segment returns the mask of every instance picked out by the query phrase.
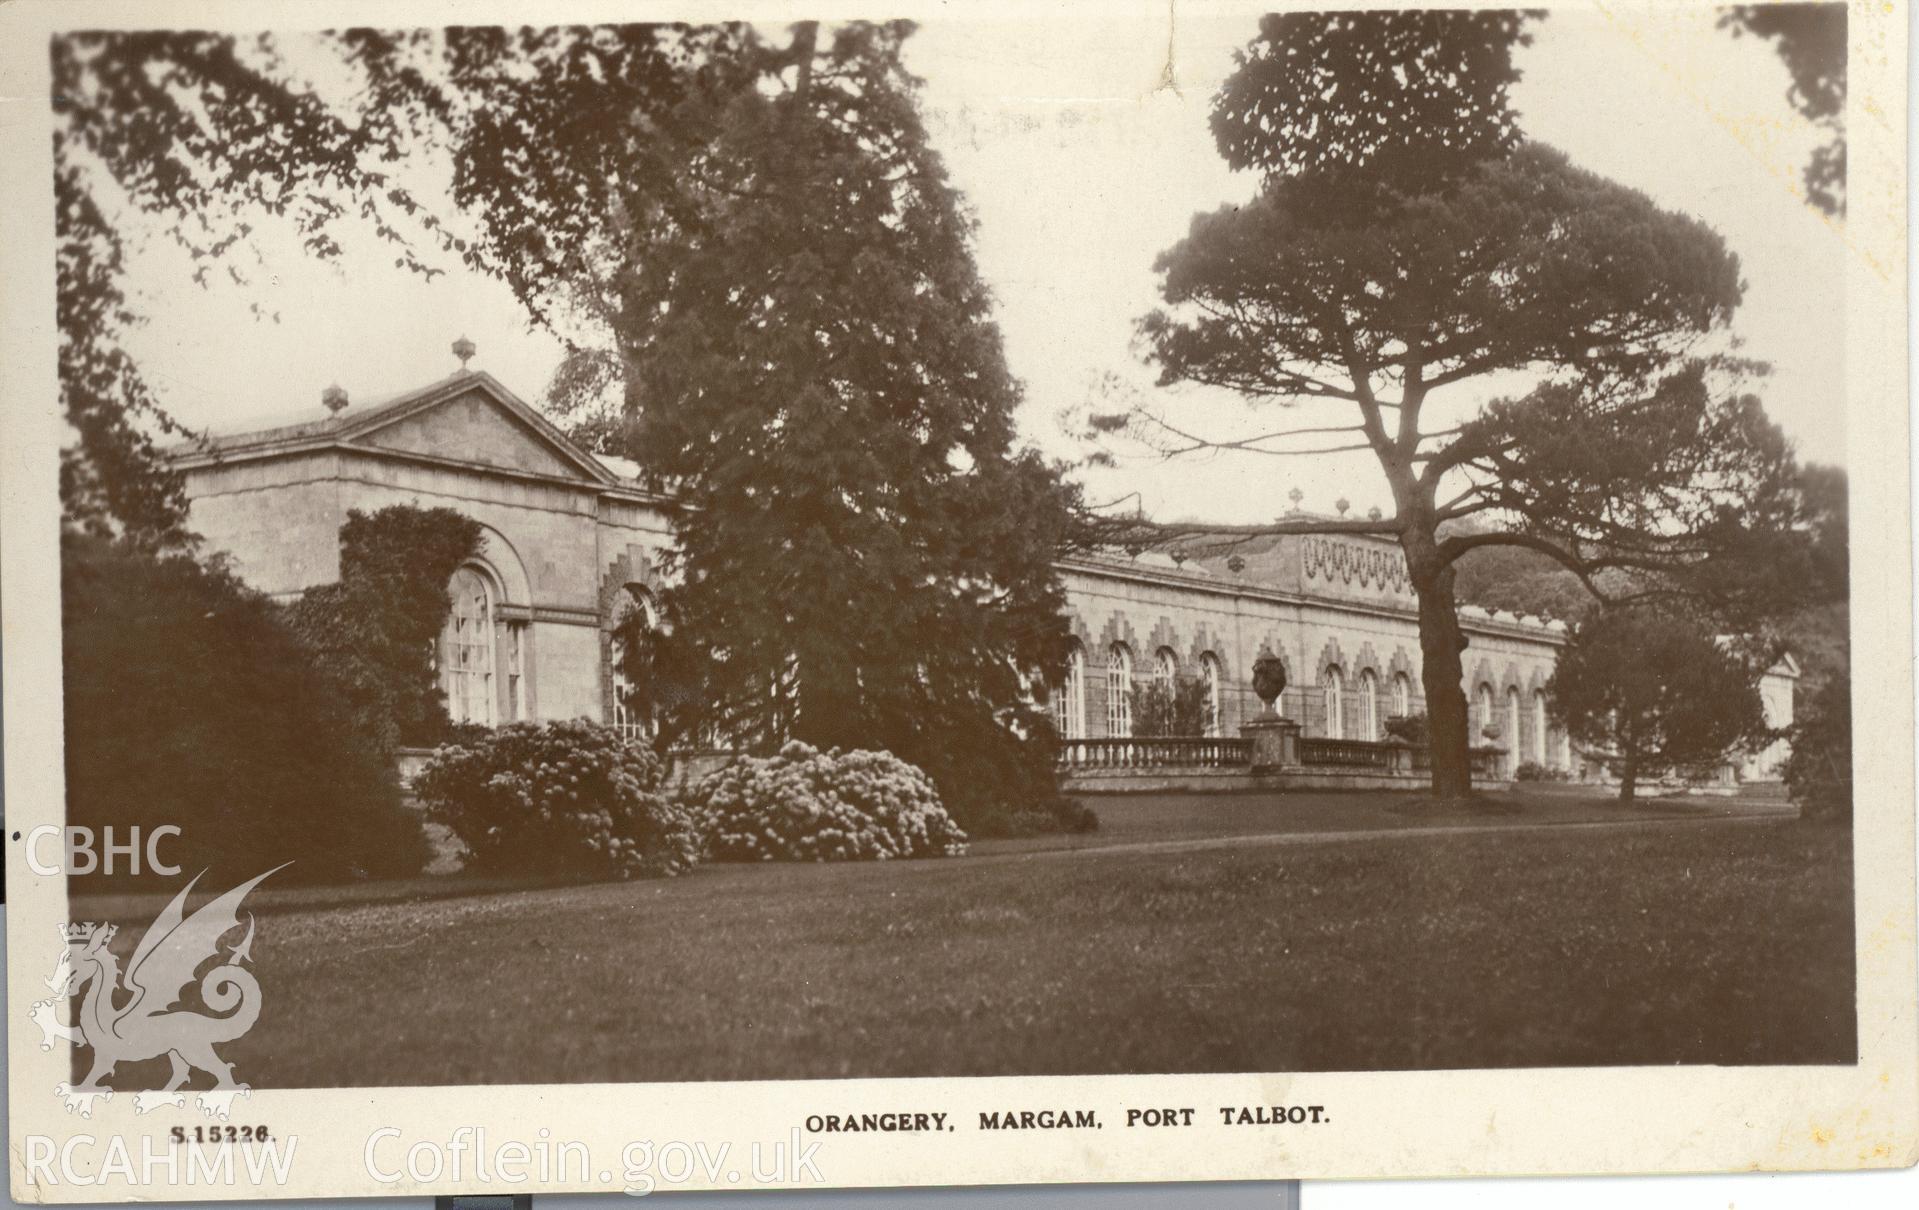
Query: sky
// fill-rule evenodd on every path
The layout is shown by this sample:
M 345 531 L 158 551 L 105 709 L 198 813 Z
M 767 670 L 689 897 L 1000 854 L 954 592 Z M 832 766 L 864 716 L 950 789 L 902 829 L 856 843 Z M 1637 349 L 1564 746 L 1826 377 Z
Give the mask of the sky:
M 1158 302 L 1154 257 L 1183 236 L 1193 215 L 1252 197 L 1256 182 L 1226 169 L 1207 130 L 1207 104 L 1257 24 L 1254 16 L 1174 19 L 1175 6 L 1121 0 L 1097 20 L 926 20 L 909 44 L 909 65 L 921 78 L 929 131 L 978 222 L 977 259 L 996 301 L 1011 369 L 1025 384 L 1021 436 L 1063 459 L 1084 454 L 1073 413 L 1114 408 L 1102 380 L 1205 436 L 1232 437 L 1274 426 L 1274 417 L 1221 390 L 1158 387 L 1135 347 L 1135 321 Z M 1526 135 L 1561 148 L 1576 162 L 1709 223 L 1739 256 L 1749 289 L 1732 326 L 1746 353 L 1775 367 L 1759 393 L 1807 459 L 1843 463 L 1844 227 L 1803 203 L 1799 173 L 1820 136 L 1786 104 L 1787 74 L 1768 45 L 1716 29 L 1711 11 L 1611 9 L 1552 14 L 1517 57 L 1524 77 L 1512 95 Z M 430 382 L 457 368 L 449 346 L 463 334 L 479 347 L 475 363 L 537 406 L 561 351 L 553 338 L 531 329 L 506 286 L 458 267 L 427 283 L 393 267 L 391 254 L 364 240 L 337 266 L 302 258 L 292 242 L 268 237 L 251 286 L 191 287 L 179 256 L 155 241 L 132 259 L 136 306 L 152 318 L 129 342 L 170 410 L 188 426 L 226 428 L 319 405 L 321 389 L 336 382 L 368 402 Z M 1123 451 L 1117 466 L 1079 471 L 1092 502 L 1120 501 L 1154 516 L 1255 524 L 1284 512 L 1296 487 L 1308 509 L 1391 507 L 1369 454 L 1283 459 L 1244 453 L 1193 453 L 1168 459 L 1143 448 Z M 1463 418 L 1487 393 L 1461 383 L 1443 404 Z M 279 321 L 255 319 L 255 302 Z

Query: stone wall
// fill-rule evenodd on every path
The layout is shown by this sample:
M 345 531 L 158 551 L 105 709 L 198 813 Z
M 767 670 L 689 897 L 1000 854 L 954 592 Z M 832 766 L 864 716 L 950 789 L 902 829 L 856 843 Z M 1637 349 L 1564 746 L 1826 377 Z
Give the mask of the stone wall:
M 338 580 L 338 531 L 346 517 L 338 454 L 322 453 L 280 459 L 205 467 L 184 474 L 189 500 L 188 527 L 205 538 L 205 550 L 232 554 L 235 573 L 253 588 L 278 598 L 296 594 L 304 588 Z

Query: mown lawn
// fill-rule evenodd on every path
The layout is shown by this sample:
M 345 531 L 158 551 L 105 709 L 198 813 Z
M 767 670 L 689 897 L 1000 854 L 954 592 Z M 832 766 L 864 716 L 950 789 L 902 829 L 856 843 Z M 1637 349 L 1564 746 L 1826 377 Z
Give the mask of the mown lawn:
M 252 1032 L 223 1051 L 255 1087 L 1073 1073 L 1413 1069 L 1536 1065 L 1848 1063 L 1855 1053 L 1849 834 L 1809 824 L 1683 821 L 1632 829 L 1563 829 L 1292 843 L 1235 841 L 1207 850 L 1005 851 L 952 860 L 856 866 L 708 868 L 682 879 L 280 912 L 262 917 L 254 951 L 265 1011 Z

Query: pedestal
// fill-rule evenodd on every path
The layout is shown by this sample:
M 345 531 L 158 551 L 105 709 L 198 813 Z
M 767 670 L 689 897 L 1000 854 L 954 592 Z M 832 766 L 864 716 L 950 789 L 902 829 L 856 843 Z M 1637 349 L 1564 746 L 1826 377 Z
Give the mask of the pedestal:
M 1274 714 L 1260 716 L 1241 724 L 1241 734 L 1251 741 L 1251 767 L 1256 772 L 1298 765 L 1299 743 L 1300 724 L 1292 720 Z

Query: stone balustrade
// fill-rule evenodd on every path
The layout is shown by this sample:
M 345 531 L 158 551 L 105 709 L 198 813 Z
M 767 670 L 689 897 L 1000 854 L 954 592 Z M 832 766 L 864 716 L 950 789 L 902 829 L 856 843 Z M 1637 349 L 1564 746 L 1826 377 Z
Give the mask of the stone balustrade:
M 1068 740 L 1062 742 L 1058 760 L 1059 767 L 1064 770 L 1089 769 L 1234 768 L 1247 766 L 1250 758 L 1250 742 L 1242 738 L 1214 737 L 1145 737 Z
M 1115 791 L 1182 788 L 1228 791 L 1251 788 L 1418 788 L 1431 772 L 1428 750 L 1400 739 L 1373 741 L 1300 735 L 1296 722 L 1275 716 L 1248 722 L 1241 738 L 1183 736 L 1063 740 L 1056 763 L 1069 789 Z M 1480 784 L 1503 782 L 1505 749 L 1490 746 L 1471 749 L 1472 778 Z

